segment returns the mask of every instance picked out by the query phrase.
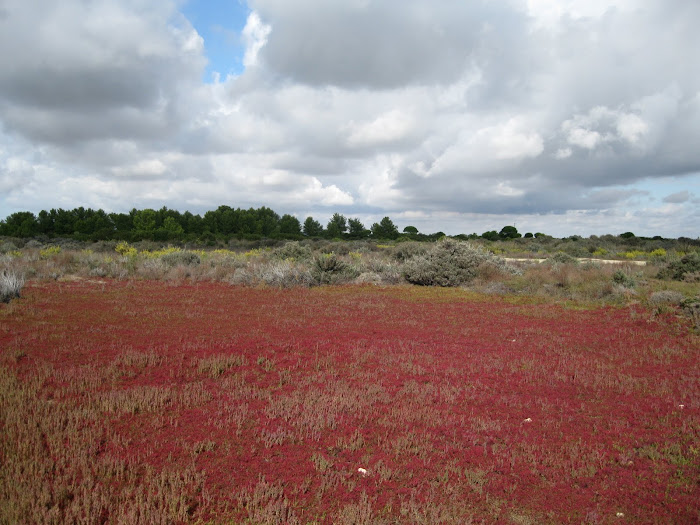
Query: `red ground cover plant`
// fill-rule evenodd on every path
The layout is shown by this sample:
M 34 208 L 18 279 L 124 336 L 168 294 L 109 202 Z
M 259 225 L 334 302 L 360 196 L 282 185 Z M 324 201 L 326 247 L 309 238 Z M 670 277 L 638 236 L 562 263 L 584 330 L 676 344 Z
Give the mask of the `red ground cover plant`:
M 158 282 L 79 282 L 28 283 L 21 299 L 0 307 L 0 514 L 1 523 L 432 523 L 697 523 L 700 475 L 700 373 L 698 337 L 673 316 L 654 317 L 633 308 L 575 310 L 558 305 L 482 297 L 455 289 L 347 287 L 278 290 L 235 287 L 219 283 L 173 284 Z

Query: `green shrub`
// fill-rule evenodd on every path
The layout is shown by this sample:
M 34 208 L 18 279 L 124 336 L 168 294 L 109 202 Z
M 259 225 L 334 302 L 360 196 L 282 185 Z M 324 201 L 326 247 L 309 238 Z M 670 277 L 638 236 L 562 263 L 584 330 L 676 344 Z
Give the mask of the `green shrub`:
M 684 314 L 689 317 L 693 325 L 695 330 L 700 330 L 700 295 L 698 297 L 687 299 L 681 302 L 681 308 Z
M 346 282 L 355 278 L 359 275 L 359 271 L 353 266 L 349 265 L 334 253 L 323 253 L 314 257 L 311 270 L 311 273 L 315 281 L 319 284 L 329 284 L 333 283 Z
M 446 238 L 439 241 L 425 254 L 412 257 L 404 264 L 403 273 L 406 280 L 414 284 L 432 286 L 457 286 L 467 283 L 477 276 L 479 266 L 494 258 L 492 254 L 480 246 L 465 242 Z
M 201 260 L 199 254 L 189 251 L 174 251 L 162 255 L 160 258 L 163 263 L 170 267 L 181 266 L 196 266 L 200 264 Z
M 351 252 L 351 247 L 349 243 L 340 241 L 341 242 L 330 242 L 323 245 L 319 248 L 320 252 L 327 255 L 347 255 Z
M 613 275 L 612 279 L 614 283 L 619 285 L 625 288 L 635 288 L 636 284 L 635 280 L 629 275 L 622 270 L 617 270 Z
M 684 280 L 687 274 L 692 274 L 700 272 L 700 254 L 696 252 L 692 252 L 681 257 L 680 259 L 672 261 L 664 268 L 659 273 L 657 277 L 661 279 Z

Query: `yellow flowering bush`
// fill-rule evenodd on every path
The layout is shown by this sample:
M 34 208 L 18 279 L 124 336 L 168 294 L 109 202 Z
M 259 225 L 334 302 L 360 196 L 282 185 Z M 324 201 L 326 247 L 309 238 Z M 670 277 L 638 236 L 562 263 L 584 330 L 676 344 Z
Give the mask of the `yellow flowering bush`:
M 53 256 L 57 255 L 61 253 L 61 249 L 60 246 L 50 246 L 46 248 L 41 250 L 40 251 L 40 258 L 45 259 L 47 259 Z
M 136 249 L 128 244 L 126 241 L 120 241 L 115 248 L 115 251 L 121 255 L 127 257 L 135 257 L 138 253 Z

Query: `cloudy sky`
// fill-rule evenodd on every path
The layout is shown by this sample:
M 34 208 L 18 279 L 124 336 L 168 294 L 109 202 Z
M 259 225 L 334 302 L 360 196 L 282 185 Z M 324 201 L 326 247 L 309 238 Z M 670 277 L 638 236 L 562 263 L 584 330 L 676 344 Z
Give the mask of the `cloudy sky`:
M 480 233 L 514 223 L 521 232 L 540 231 L 558 236 L 632 232 L 637 234 L 700 237 L 700 1 L 687 0 L 215 0 L 0 0 L 0 219 L 18 211 L 85 206 L 110 211 L 164 207 L 201 213 L 224 204 L 234 207 L 266 207 L 304 219 L 308 214 L 325 223 L 335 211 L 369 224 L 388 214 L 398 226 L 415 225 L 421 232 Z

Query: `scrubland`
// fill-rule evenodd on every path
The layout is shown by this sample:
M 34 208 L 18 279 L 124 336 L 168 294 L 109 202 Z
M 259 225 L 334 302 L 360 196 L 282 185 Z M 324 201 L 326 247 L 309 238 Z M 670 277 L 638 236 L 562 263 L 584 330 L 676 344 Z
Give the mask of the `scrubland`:
M 696 270 L 687 254 L 649 256 L 645 266 L 580 263 L 567 254 L 552 255 L 546 263 L 507 262 L 482 247 L 450 241 L 439 245 L 350 243 L 294 244 L 265 248 L 209 251 L 153 246 L 109 245 L 103 250 L 44 245 L 4 251 L 2 275 L 16 279 L 0 314 L 0 523 L 591 523 L 697 523 L 700 518 L 700 372 Z

